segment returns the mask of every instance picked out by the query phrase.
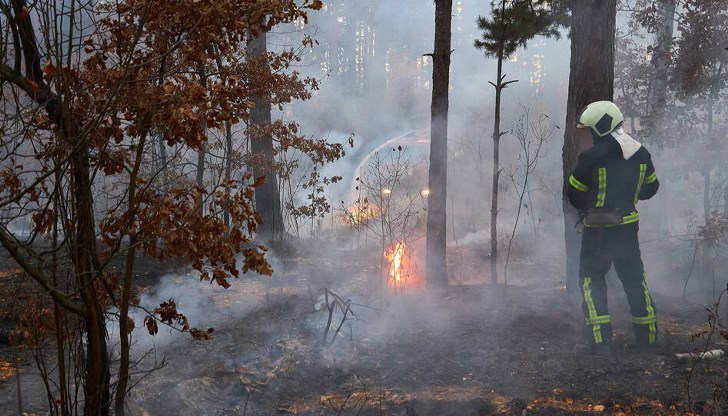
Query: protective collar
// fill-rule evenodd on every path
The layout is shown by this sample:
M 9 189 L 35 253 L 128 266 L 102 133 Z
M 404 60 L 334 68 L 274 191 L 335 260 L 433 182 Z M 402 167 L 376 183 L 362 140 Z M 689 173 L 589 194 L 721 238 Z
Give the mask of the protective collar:
M 620 127 L 613 132 L 612 131 L 612 135 L 620 146 L 622 151 L 623 157 L 626 160 L 630 159 L 642 146 L 641 143 L 636 140 L 629 135 Z

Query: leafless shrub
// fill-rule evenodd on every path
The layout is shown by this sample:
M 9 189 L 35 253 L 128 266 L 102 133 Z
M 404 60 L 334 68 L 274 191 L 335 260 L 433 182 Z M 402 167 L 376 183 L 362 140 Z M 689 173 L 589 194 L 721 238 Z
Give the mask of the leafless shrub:
M 698 263 L 698 268 L 704 276 L 709 276 L 713 281 L 713 289 L 715 294 L 715 277 L 713 264 L 714 258 L 711 258 L 710 253 L 715 254 L 726 240 L 726 234 L 728 231 L 728 213 L 713 211 L 704 218 L 703 224 L 695 226 L 696 231 L 692 240 L 693 247 L 692 258 L 683 288 L 683 299 L 686 298 L 688 284 Z
M 371 157 L 371 161 L 355 180 L 352 198 L 354 202 L 348 205 L 342 200 L 343 214 L 346 222 L 357 231 L 360 241 L 379 241 L 382 255 L 380 263 L 381 279 L 382 287 L 390 281 L 390 263 L 385 261 L 387 251 L 396 250 L 397 243 L 402 243 L 411 248 L 424 222 L 428 190 L 424 187 L 425 167 L 423 162 L 414 161 L 408 156 L 406 147 L 399 146 L 382 153 L 376 152 Z M 394 288 L 401 292 L 405 287 L 406 279 L 398 281 Z
M 508 266 L 513 248 L 517 228 L 524 205 L 527 209 L 529 204 L 524 204 L 524 197 L 528 195 L 530 200 L 529 177 L 536 170 L 539 159 L 543 157 L 543 146 L 550 137 L 556 127 L 545 114 L 539 115 L 536 121 L 531 121 L 528 108 L 522 106 L 523 113 L 516 123 L 512 131 L 519 143 L 521 149 L 516 167 L 506 173 L 512 184 L 518 196 L 518 206 L 516 216 L 508 241 L 504 271 L 504 281 L 507 285 Z
M 698 227 L 698 235 L 703 242 L 709 247 L 715 247 L 725 241 L 726 234 L 728 231 L 728 213 L 720 213 L 713 210 L 707 218 L 706 216 L 704 225 Z

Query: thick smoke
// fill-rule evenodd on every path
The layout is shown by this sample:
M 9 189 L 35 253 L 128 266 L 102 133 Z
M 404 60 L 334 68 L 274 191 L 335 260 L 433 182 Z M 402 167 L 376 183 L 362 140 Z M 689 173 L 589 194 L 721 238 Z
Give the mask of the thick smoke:
M 320 88 L 309 101 L 293 103 L 280 115 L 299 121 L 303 134 L 345 144 L 347 156 L 321 169 L 323 177 L 342 176 L 342 180 L 325 191 L 333 207 L 327 219 L 316 222 L 325 241 L 307 245 L 304 255 L 335 265 L 328 274 L 307 275 L 308 269 L 287 268 L 274 259 L 275 284 L 262 282 L 257 278 L 236 281 L 228 291 L 196 283 L 194 276 L 169 276 L 156 292 L 142 299 L 147 308 L 174 297 L 196 327 L 217 326 L 224 328 L 246 314 L 264 307 L 267 296 L 297 282 L 307 281 L 311 307 L 317 311 L 304 320 L 309 332 L 322 335 L 331 317 L 330 338 L 342 320 L 342 309 L 328 314 L 324 296 L 324 288 L 354 306 L 337 339 L 320 354 L 326 365 L 346 371 L 357 365 L 358 352 L 349 341 L 389 348 L 401 337 L 421 330 L 446 334 L 454 319 L 462 319 L 472 306 L 507 319 L 511 310 L 502 302 L 509 297 L 492 290 L 470 292 L 483 298 L 456 311 L 441 304 L 443 300 L 413 288 L 396 298 L 371 290 L 384 280 L 389 267 L 382 259 L 382 236 L 366 235 L 336 219 L 355 197 L 353 193 L 377 150 L 382 155 L 401 146 L 408 155 L 418 154 L 422 146 L 406 142 L 415 134 L 428 138 L 431 91 L 431 62 L 425 55 L 433 49 L 433 3 L 411 0 L 403 2 L 353 3 L 340 11 L 329 6 L 321 13 L 312 15 L 310 32 L 322 43 L 303 57 L 300 73 L 320 79 Z M 569 39 L 564 35 L 559 39 L 534 39 L 503 65 L 508 80 L 519 80 L 504 91 L 501 126 L 506 133 L 501 140 L 501 175 L 499 219 L 500 250 L 505 251 L 517 216 L 519 188 L 523 183 L 522 150 L 513 131 L 526 113 L 530 124 L 540 120 L 554 128 L 543 148 L 537 168 L 530 173 L 528 190 L 514 235 L 509 275 L 511 284 L 551 290 L 563 283 L 563 240 L 561 151 L 569 73 Z M 476 16 L 490 13 L 485 3 L 472 0 L 454 1 L 449 123 L 448 230 L 448 260 L 452 283 L 463 288 L 487 282 L 492 141 L 493 114 L 495 63 L 472 46 L 477 37 Z M 670 170 L 683 156 L 684 150 L 661 150 L 649 143 L 662 186 L 655 199 L 640 203 L 642 249 L 648 281 L 658 300 L 680 294 L 691 246 L 678 238 L 692 226 L 690 215 L 703 209 L 695 198 L 682 198 L 700 177 L 672 177 Z M 626 307 L 615 278 L 609 278 L 615 312 Z M 335 267 L 340 256 L 360 257 L 361 269 Z M 296 344 L 284 332 L 267 349 Z M 182 335 L 166 333 L 154 339 L 157 348 Z M 365 62 L 356 62 L 352 48 L 364 48 Z M 229 366 L 251 365 L 247 358 L 238 357 Z M 316 49 L 325 47 L 338 56 L 323 57 Z M 357 36 L 344 32 L 341 22 L 348 22 Z M 151 346 L 138 337 L 137 352 Z M 423 235 L 418 235 L 412 247 L 423 246 Z M 426 183 L 426 169 L 415 180 Z M 347 144 L 353 133 L 354 148 Z M 297 201 L 305 202 L 305 191 Z M 379 259 L 384 266 L 373 265 Z
M 427 136 L 429 121 L 431 62 L 424 55 L 432 51 L 434 6 L 413 0 L 406 2 L 380 2 L 366 6 L 361 2 L 341 10 L 328 6 L 320 13 L 311 15 L 311 26 L 302 32 L 314 35 L 322 43 L 304 56 L 299 72 L 322 81 L 312 100 L 290 104 L 281 115 L 298 121 L 304 134 L 346 144 L 347 156 L 322 168 L 322 176 L 340 176 L 344 179 L 325 190 L 333 208 L 327 219 L 319 222 L 339 248 L 358 250 L 371 256 L 382 248 L 378 238 L 363 239 L 350 229 L 346 240 L 342 236 L 347 227 L 335 218 L 353 200 L 352 189 L 376 149 L 382 152 L 399 146 L 396 139 L 417 131 Z M 560 39 L 534 38 L 525 49 L 520 49 L 503 65 L 508 80 L 519 80 L 504 91 L 501 124 L 506 133 L 501 140 L 501 161 L 503 170 L 500 187 L 499 234 L 504 235 L 499 248 L 504 251 L 513 229 L 524 172 L 519 164 L 523 155 L 513 130 L 526 113 L 529 123 L 537 123 L 540 115 L 548 126 L 555 127 L 543 148 L 537 169 L 529 175 L 529 184 L 513 239 L 510 275 L 519 280 L 537 277 L 525 274 L 529 264 L 547 264 L 548 275 L 538 275 L 541 284 L 562 282 L 563 258 L 563 222 L 561 214 L 561 152 L 569 67 L 569 41 L 565 33 Z M 473 40 L 480 36 L 474 20 L 491 12 L 482 2 L 464 0 L 454 2 L 449 123 L 448 231 L 449 263 L 460 284 L 484 283 L 488 263 L 490 192 L 493 112 L 495 61 L 473 47 Z M 661 151 L 651 148 L 663 187 L 655 199 L 640 204 L 644 261 L 653 291 L 673 294 L 681 277 L 682 258 L 674 258 L 674 238 L 690 225 L 684 214 L 700 208 L 693 200 L 675 198 L 690 181 L 665 175 L 679 151 Z M 192 283 L 172 283 L 162 287 L 146 301 L 150 306 L 171 297 L 179 300 L 179 306 L 199 327 L 213 326 L 229 316 L 239 316 L 259 306 L 241 293 L 240 300 L 221 308 L 205 298 L 221 290 L 214 287 L 200 289 L 193 276 Z M 381 306 L 365 286 L 380 278 L 376 272 L 353 272 L 348 276 L 328 276 L 329 288 L 349 299 Z M 346 48 L 366 48 L 366 63 L 351 62 L 355 54 Z M 227 291 L 250 290 L 249 281 L 240 281 Z M 341 55 L 326 58 L 316 49 L 325 47 Z M 323 316 L 317 316 L 311 324 L 316 331 L 321 330 Z M 397 325 L 381 329 L 381 334 L 397 333 Z M 283 278 L 290 272 L 279 264 L 275 271 Z M 447 322 L 447 315 L 440 312 L 432 322 Z M 344 33 L 344 20 L 358 36 Z M 672 272 L 671 279 L 650 276 Z M 290 32 L 282 29 L 277 36 L 290 38 Z M 471 260 L 475 252 L 476 263 L 465 266 L 460 263 Z M 321 295 L 321 286 L 313 288 L 314 298 Z M 403 143 L 404 152 L 419 152 Z M 347 146 L 352 133 L 355 147 Z M 316 252 L 315 256 L 327 257 L 327 252 Z M 194 298 L 184 294 L 196 291 Z M 302 192 L 298 202 L 306 201 Z

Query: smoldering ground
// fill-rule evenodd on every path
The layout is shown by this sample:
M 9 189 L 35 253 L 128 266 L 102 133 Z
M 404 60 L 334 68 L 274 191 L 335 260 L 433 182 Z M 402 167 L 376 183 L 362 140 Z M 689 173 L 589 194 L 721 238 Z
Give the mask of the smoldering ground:
M 352 235 L 331 235 L 329 240 L 311 240 L 283 256 L 274 251 L 270 256 L 276 277 L 244 276 L 227 289 L 199 282 L 195 275 L 181 273 L 166 276 L 141 299 L 147 309 L 173 297 L 194 327 L 215 327 L 212 340 L 195 341 L 188 334 L 162 329 L 152 338 L 140 324 L 134 331 L 134 357 L 141 360 L 135 367 L 129 406 L 131 414 L 175 415 L 286 414 L 490 415 L 588 413 L 590 409 L 605 409 L 615 414 L 621 409 L 641 408 L 644 414 L 670 414 L 669 407 L 684 404 L 688 365 L 675 361 L 672 352 L 687 352 L 704 344 L 690 341 L 690 335 L 706 327 L 703 305 L 684 302 L 669 293 L 653 290 L 662 328 L 659 352 L 644 354 L 633 350 L 628 309 L 616 281 L 610 281 L 610 295 L 617 353 L 613 358 L 597 360 L 583 349 L 584 339 L 581 311 L 565 294 L 561 277 L 562 259 L 541 255 L 512 262 L 509 285 L 487 285 L 488 262 L 479 255 L 482 242 L 475 239 L 449 247 L 449 257 L 470 266 L 469 279 L 452 283 L 447 293 L 433 293 L 415 286 L 395 293 L 383 284 L 390 266 L 380 270 L 382 254 L 377 244 L 359 246 Z M 26 367 L 22 376 L 25 410 L 42 412 L 44 405 L 38 383 L 39 377 Z M 711 395 L 710 374 L 697 371 L 692 394 L 697 403 Z M 14 405 L 13 385 L 5 385 L 4 410 Z M 146 374 L 164 356 L 167 365 Z M 331 310 L 321 299 L 328 289 Z
M 140 381 L 131 395 L 130 410 L 162 415 L 288 414 L 498 415 L 521 414 L 531 408 L 537 414 L 558 414 L 598 407 L 617 411 L 617 406 L 678 405 L 684 401 L 686 366 L 674 360 L 670 352 L 690 350 L 698 345 L 690 342 L 690 334 L 705 319 L 701 306 L 675 303 L 675 299 L 656 292 L 663 331 L 660 352 L 645 354 L 632 350 L 628 309 L 617 286 L 610 292 L 618 352 L 614 358 L 597 360 L 583 348 L 584 337 L 580 311 L 567 299 L 558 277 L 558 264 L 543 259 L 537 263 L 517 262 L 509 286 L 468 283 L 454 286 L 445 294 L 413 289 L 398 294 L 379 290 L 382 276 L 378 272 L 378 250 L 344 250 L 331 243 L 317 247 L 309 246 L 296 267 L 278 265 L 285 282 L 268 287 L 257 278 L 243 279 L 226 291 L 211 293 L 205 304 L 223 307 L 239 296 L 246 298 L 246 310 L 238 310 L 239 315 L 210 321 L 217 328 L 211 341 L 195 341 L 185 337 L 164 345 L 170 364 Z M 320 296 L 329 289 L 331 302 L 335 295 L 349 308 L 346 320 L 338 305 L 331 314 Z M 692 391 L 695 399 L 711 394 L 706 385 Z M 207 306 L 199 308 L 203 318 L 211 315 Z M 471 258 L 484 271 L 488 263 Z M 324 341 L 329 316 L 332 324 Z M 199 290 L 179 296 L 198 296 Z

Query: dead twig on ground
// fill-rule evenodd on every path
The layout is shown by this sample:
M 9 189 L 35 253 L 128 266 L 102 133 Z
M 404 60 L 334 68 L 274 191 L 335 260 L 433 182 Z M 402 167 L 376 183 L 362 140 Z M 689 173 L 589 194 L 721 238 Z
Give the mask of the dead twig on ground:
M 338 295 L 328 289 L 324 289 L 325 302 L 328 312 L 327 323 L 324 330 L 323 339 L 324 344 L 329 344 L 333 343 L 340 331 L 344 323 L 348 320 L 350 315 L 356 319 L 358 319 L 351 309 L 351 300 L 344 300 Z M 341 311 L 342 317 L 330 341 L 328 341 L 328 335 L 333 319 L 334 313 L 337 309 Z
M 323 340 L 323 344 L 332 344 L 340 333 L 344 323 L 352 319 L 359 320 L 359 317 L 353 312 L 353 307 L 365 308 L 381 314 L 384 310 L 368 305 L 352 302 L 351 299 L 344 299 L 340 296 L 327 288 L 324 288 L 324 295 L 320 297 L 314 308 L 318 311 L 324 304 L 328 312 L 327 321 L 324 329 Z M 329 341 L 329 333 L 331 329 L 336 311 L 339 311 L 341 318 Z

